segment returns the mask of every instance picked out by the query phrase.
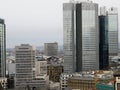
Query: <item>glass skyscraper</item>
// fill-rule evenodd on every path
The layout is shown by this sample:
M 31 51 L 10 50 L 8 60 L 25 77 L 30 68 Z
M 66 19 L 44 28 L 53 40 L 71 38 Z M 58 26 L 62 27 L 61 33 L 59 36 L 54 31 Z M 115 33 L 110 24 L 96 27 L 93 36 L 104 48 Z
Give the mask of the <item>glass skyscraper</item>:
M 75 57 L 75 53 L 74 55 L 75 50 L 74 41 L 74 34 L 75 28 L 74 30 L 75 24 L 75 20 L 74 22 L 75 14 L 75 7 L 74 3 L 70 2 L 71 3 L 64 3 L 63 6 L 63 21 L 64 35 L 63 34 L 64 38 L 63 42 L 64 44 L 64 72 L 75 72 L 75 58 L 74 60 Z
M 98 24 L 98 4 L 97 4 L 90 2 L 85 2 L 81 3 L 77 3 L 76 6 L 76 70 L 77 72 L 82 71 L 94 70 L 98 70 L 99 68 L 99 33 L 98 29 L 99 31 Z
M 98 16 L 98 5 L 90 1 L 76 2 L 72 1 L 74 2 L 66 3 L 64 3 L 63 6 L 63 17 L 64 35 L 64 71 L 67 72 L 76 72 L 82 71 L 95 70 L 99 69 L 99 41 Z
M 108 17 L 105 15 L 100 15 L 99 18 L 99 49 L 100 47 L 99 52 L 99 66 L 100 70 L 104 70 L 108 69 L 109 65 L 109 52 L 108 48 L 109 50 L 108 45 Z
M 107 15 L 108 17 L 108 35 L 109 49 L 109 60 L 111 60 L 111 58 L 118 55 L 118 13 L 116 8 L 110 8 Z
M 6 75 L 6 32 L 5 23 L 3 19 L 0 19 L 0 77 L 5 77 Z

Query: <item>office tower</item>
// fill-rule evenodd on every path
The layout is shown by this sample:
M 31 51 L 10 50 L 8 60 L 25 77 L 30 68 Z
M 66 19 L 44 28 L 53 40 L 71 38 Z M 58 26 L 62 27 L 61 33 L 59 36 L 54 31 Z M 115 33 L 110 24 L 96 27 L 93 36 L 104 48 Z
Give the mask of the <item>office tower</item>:
M 108 45 L 108 17 L 106 15 L 106 11 L 105 7 L 102 8 L 101 6 L 100 13 L 101 11 L 99 18 L 99 66 L 100 70 L 107 69 L 108 69 L 109 65 L 109 55 L 108 52 L 109 54 Z
M 6 75 L 6 30 L 5 23 L 3 19 L 0 19 L 0 77 L 5 77 Z
M 109 49 L 109 63 L 111 60 L 111 58 L 118 55 L 118 13 L 116 8 L 110 8 L 107 15 L 108 17 L 108 35 Z
M 35 55 L 36 55 L 36 51 L 35 47 L 32 46 L 28 44 L 21 44 L 20 46 L 16 46 L 15 48 L 15 52 L 16 66 L 15 84 L 15 87 L 21 89 L 19 90 L 24 90 L 25 88 L 30 87 L 31 90 L 33 90 L 35 88 L 39 90 L 39 89 L 42 90 L 46 90 L 47 86 L 48 86 L 49 78 L 47 75 L 38 75 L 40 74 L 47 73 L 45 70 L 44 72 L 43 69 L 46 70 L 47 70 L 47 66 L 43 67 L 42 66 L 47 65 L 46 64 L 45 62 L 44 65 L 43 64 L 43 62 L 41 67 L 43 68 L 39 69 L 37 68 L 41 68 L 40 67 L 36 68 L 38 64 L 41 64 L 41 63 L 36 64 L 38 63 L 36 63 L 37 61 Z M 43 72 L 39 71 L 37 73 L 37 70 L 42 70 L 42 71 Z
M 75 29 L 74 28 L 75 24 L 74 26 L 75 22 L 74 24 L 75 14 L 74 16 L 75 11 L 75 7 L 74 3 L 64 3 L 63 6 L 63 26 L 64 32 L 63 30 L 64 34 L 63 36 L 64 36 L 63 40 L 64 50 L 64 72 L 75 72 L 75 64 L 76 66 L 75 59 L 75 48 L 74 37 L 74 33 Z
M 22 44 L 19 46 L 15 46 L 15 53 L 16 67 L 16 82 L 15 80 L 16 87 L 24 87 L 28 84 L 26 83 L 32 82 L 32 81 L 35 77 L 35 53 L 36 49 L 34 47 L 27 44 Z
M 44 54 L 48 56 L 57 56 L 58 52 L 58 43 L 56 42 L 52 43 L 44 43 Z
M 81 71 L 94 70 L 99 69 L 99 38 L 98 21 L 98 6 L 97 4 L 90 1 L 77 2 L 72 1 L 74 2 L 64 3 L 63 6 L 63 19 L 64 37 L 64 72 L 73 72 L 77 71 L 77 72 Z

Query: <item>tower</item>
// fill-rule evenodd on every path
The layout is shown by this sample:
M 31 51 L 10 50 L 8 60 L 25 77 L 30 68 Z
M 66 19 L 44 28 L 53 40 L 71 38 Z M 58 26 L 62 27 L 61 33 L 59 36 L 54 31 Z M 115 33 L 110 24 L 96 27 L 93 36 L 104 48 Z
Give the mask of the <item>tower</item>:
M 63 31 L 64 33 L 63 38 L 64 52 L 64 72 L 74 72 L 76 71 L 75 68 L 76 70 L 75 65 L 76 65 L 75 58 L 76 57 L 75 54 L 75 43 L 76 45 L 74 37 L 75 25 L 75 4 L 72 2 L 68 3 L 64 3 L 63 6 L 63 27 L 64 31 Z
M 90 70 L 94 70 L 99 69 L 99 39 L 98 16 L 98 6 L 97 4 L 90 1 L 85 1 L 81 2 L 76 2 L 64 3 L 63 6 L 63 19 L 64 37 L 64 72 L 77 72 Z
M 109 49 L 109 63 L 111 60 L 111 58 L 118 55 L 118 15 L 117 8 L 112 7 L 112 9 L 111 7 L 108 11 L 107 17 L 108 15 L 108 35 Z
M 5 77 L 6 75 L 6 30 L 5 23 L 3 19 L 0 19 L 0 77 Z
M 100 47 L 99 52 L 99 66 L 100 70 L 107 69 L 108 69 L 109 65 L 109 49 L 108 44 L 109 46 L 108 39 L 108 18 L 106 14 L 106 8 L 105 7 L 101 7 L 100 10 L 101 14 L 100 12 L 99 21 L 99 49 Z

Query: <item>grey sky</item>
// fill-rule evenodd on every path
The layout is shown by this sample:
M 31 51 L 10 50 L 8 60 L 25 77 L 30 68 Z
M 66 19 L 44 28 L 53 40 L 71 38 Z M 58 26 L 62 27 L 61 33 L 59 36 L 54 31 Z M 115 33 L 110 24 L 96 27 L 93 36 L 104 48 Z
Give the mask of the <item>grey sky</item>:
M 61 46 L 63 42 L 63 26 L 62 24 L 63 20 L 62 3 L 65 2 L 70 1 L 68 0 L 1 0 L 0 3 L 0 18 L 4 18 L 6 23 L 7 28 L 6 33 L 7 31 L 7 47 L 13 47 L 21 43 L 29 43 L 37 46 L 45 44 L 43 43 L 45 42 L 52 42 L 57 41 Z M 119 0 L 92 0 L 98 3 L 102 6 L 103 5 L 109 7 L 113 6 L 118 8 L 120 14 L 120 4 Z

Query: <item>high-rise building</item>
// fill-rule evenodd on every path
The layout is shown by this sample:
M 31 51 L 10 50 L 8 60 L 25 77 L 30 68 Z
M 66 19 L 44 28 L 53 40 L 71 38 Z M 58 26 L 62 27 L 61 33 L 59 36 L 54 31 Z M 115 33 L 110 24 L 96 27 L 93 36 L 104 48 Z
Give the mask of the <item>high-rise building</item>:
M 100 70 L 107 69 L 108 69 L 109 65 L 109 53 L 108 55 L 109 51 L 108 48 L 109 50 L 108 45 L 108 17 L 106 15 L 106 10 L 104 6 L 103 10 L 101 7 L 101 12 L 99 18 L 99 49 L 100 47 L 99 52 L 99 66 Z
M 99 35 L 98 18 L 98 4 L 86 0 L 86 1 L 81 2 L 73 1 L 68 3 L 64 3 L 63 6 L 63 19 L 64 37 L 64 72 L 73 72 L 77 71 L 77 72 L 81 71 L 94 70 L 99 69 Z
M 117 8 L 110 8 L 107 15 L 108 17 L 108 35 L 109 49 L 109 62 L 113 56 L 117 56 L 118 54 L 118 15 Z
M 46 62 L 37 62 L 35 55 L 36 57 L 36 51 L 35 47 L 32 46 L 28 44 L 21 44 L 20 46 L 16 46 L 15 49 L 15 53 L 16 69 L 15 82 L 15 86 L 16 88 L 20 88 L 20 90 L 23 90 L 28 87 L 32 89 L 31 90 L 35 89 L 33 88 L 44 90 L 46 90 L 48 85 L 49 79 L 49 77 L 47 75 L 47 67 Z M 43 74 L 45 75 L 42 75 Z
M 16 86 L 17 87 L 25 87 L 26 84 L 27 86 L 27 82 L 32 82 L 32 81 L 35 77 L 35 48 L 34 47 L 27 44 L 21 44 L 20 46 L 16 46 L 15 49 L 15 54 L 16 68 L 16 77 L 15 75 L 16 79 L 15 78 L 16 82 L 15 80 L 16 84 L 15 82 Z
M 74 22 L 75 16 L 75 7 L 74 3 L 64 3 L 63 6 L 63 26 L 64 32 L 63 30 L 64 34 L 63 36 L 64 36 L 63 40 L 64 48 L 64 72 L 73 72 L 77 71 L 75 69 L 76 63 L 76 61 L 75 56 L 76 58 L 75 53 L 75 47 L 76 43 L 74 43 L 74 35 L 75 27 L 74 29 L 75 24 L 75 20 Z
M 57 56 L 58 52 L 58 43 L 56 42 L 54 43 L 44 43 L 44 54 L 48 56 Z
M 99 15 L 99 38 L 100 36 L 99 42 L 100 40 L 99 46 L 100 50 L 99 48 L 99 63 L 100 65 L 99 66 L 100 70 L 105 69 L 107 69 L 109 66 L 109 56 L 108 52 L 109 54 L 108 50 L 109 52 L 108 47 L 108 20 L 107 16 L 105 16 L 101 15 L 100 17 Z
M 6 30 L 5 23 L 3 19 L 0 19 L 0 77 L 5 77 L 6 75 Z

